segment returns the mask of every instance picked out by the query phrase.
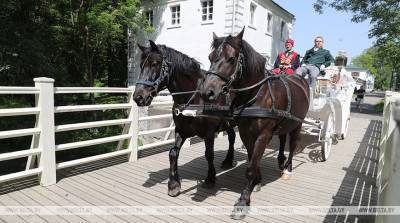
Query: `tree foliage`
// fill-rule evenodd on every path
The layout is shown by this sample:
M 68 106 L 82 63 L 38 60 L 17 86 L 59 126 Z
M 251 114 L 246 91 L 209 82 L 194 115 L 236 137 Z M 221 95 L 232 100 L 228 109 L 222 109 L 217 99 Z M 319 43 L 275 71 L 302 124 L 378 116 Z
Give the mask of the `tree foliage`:
M 133 30 L 137 30 L 145 24 L 144 16 L 140 12 L 140 0 L 107 1 L 101 0 L 58 0 L 54 1 L 44 0 L 12 0 L 0 2 L 0 19 L 3 23 L 0 27 L 0 81 L 5 85 L 32 85 L 32 78 L 36 76 L 46 76 L 55 78 L 58 85 L 93 86 L 98 82 L 110 85 L 125 85 L 127 74 L 126 30 L 129 26 Z
M 375 37 L 378 44 L 384 44 L 388 42 L 392 42 L 396 44 L 400 44 L 400 1 L 396 0 L 329 0 L 331 1 L 323 0 L 316 0 L 314 7 L 316 11 L 322 13 L 324 6 L 328 6 L 333 8 L 339 11 L 343 11 L 350 12 L 354 14 L 352 20 L 354 22 L 361 22 L 369 19 L 372 25 L 369 35 L 371 37 Z
M 0 81 L 2 86 L 33 86 L 33 77 L 44 76 L 54 78 L 56 86 L 126 86 L 127 78 L 127 28 L 137 31 L 148 26 L 144 15 L 140 12 L 141 0 L 53 0 L 8 0 L 0 2 Z M 56 134 L 56 143 L 72 142 L 120 134 L 121 126 L 95 128 Z M 122 103 L 127 95 L 111 97 L 107 95 L 80 94 L 78 95 L 56 95 L 55 105 L 66 105 L 98 103 Z M 85 112 L 60 114 L 55 117 L 56 124 L 77 123 L 91 121 L 121 118 L 125 115 L 123 111 L 89 113 Z M 0 119 L 0 131 L 27 128 L 32 128 L 35 122 L 35 116 L 20 116 Z M 23 107 L 34 107 L 34 98 L 30 96 L 0 95 L 0 108 Z M 1 152 L 13 151 L 30 148 L 30 137 L 19 138 L 0 141 Z M 115 146 L 105 145 L 91 150 L 65 151 L 65 153 L 57 153 L 57 160 L 65 160 L 85 156 L 89 153 L 97 153 L 115 148 Z M 22 160 L 12 160 L 0 163 L 0 170 L 8 173 L 12 169 L 24 168 Z
M 369 32 L 369 38 L 376 38 L 376 42 L 375 47 L 369 49 L 357 58 L 354 59 L 354 64 L 359 63 L 364 67 L 369 69 L 376 77 L 378 81 L 377 85 L 383 89 L 387 89 L 389 87 L 391 80 L 391 74 L 394 70 L 398 75 L 397 80 L 400 80 L 400 24 L 400 0 L 318 0 L 314 4 L 314 9 L 322 14 L 324 7 L 330 7 L 336 10 L 354 13 L 353 14 L 352 22 L 361 22 L 369 20 L 372 26 Z
M 375 84 L 374 88 L 379 89 L 386 90 L 390 88 L 390 85 L 392 70 L 391 64 L 381 56 L 382 52 L 381 51 L 382 49 L 378 47 L 371 47 L 363 52 L 362 54 L 352 59 L 352 64 L 358 67 L 364 68 L 369 70 L 371 74 L 375 76 Z

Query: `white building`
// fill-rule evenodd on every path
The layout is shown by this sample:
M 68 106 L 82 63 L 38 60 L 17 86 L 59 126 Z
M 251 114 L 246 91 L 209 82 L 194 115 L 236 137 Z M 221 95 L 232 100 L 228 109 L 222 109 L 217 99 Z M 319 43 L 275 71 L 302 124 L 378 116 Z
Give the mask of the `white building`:
M 154 3 L 148 3 L 143 6 L 145 12 L 156 31 L 150 34 L 143 32 L 138 35 L 138 42 L 142 44 L 148 44 L 148 38 L 154 41 L 158 44 L 164 44 L 188 55 L 196 59 L 202 63 L 202 68 L 206 70 L 209 66 L 208 54 L 211 52 L 210 47 L 212 40 L 212 33 L 214 32 L 219 36 L 225 36 L 231 34 L 235 35 L 244 27 L 246 27 L 244 38 L 247 41 L 260 53 L 268 59 L 268 63 L 273 64 L 278 52 L 284 50 L 284 42 L 290 35 L 295 20 L 294 15 L 289 12 L 271 0 L 155 0 Z
M 351 74 L 353 78 L 356 82 L 356 86 L 358 90 L 361 87 L 359 86 L 364 86 L 364 88 L 367 92 L 371 92 L 374 88 L 374 85 L 375 77 L 366 69 L 356 67 L 348 66 L 347 68 L 346 66 L 346 71 L 351 73 Z

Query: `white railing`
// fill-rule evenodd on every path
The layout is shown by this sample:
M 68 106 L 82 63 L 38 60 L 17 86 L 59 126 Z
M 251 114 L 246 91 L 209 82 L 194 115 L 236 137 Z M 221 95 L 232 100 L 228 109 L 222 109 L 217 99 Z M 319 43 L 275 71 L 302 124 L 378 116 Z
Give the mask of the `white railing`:
M 381 137 L 377 178 L 378 194 L 378 205 L 383 206 L 398 206 L 400 198 L 400 194 L 399 190 L 400 186 L 400 116 L 400 93 L 392 92 L 386 92 Z M 375 220 L 375 222 L 399 222 L 399 216 L 389 215 L 378 215 Z
M 138 108 L 133 100 L 134 87 L 124 88 L 75 87 L 54 87 L 54 80 L 49 78 L 34 78 L 35 87 L 0 87 L 0 94 L 34 94 L 35 98 L 36 106 L 31 108 L 12 108 L 0 109 L 0 117 L 26 115 L 36 115 L 36 122 L 33 128 L 14 130 L 0 131 L 0 139 L 27 136 L 32 136 L 31 149 L 14 152 L 0 153 L 0 161 L 15 159 L 23 157 L 28 157 L 26 170 L 19 172 L 0 176 L 0 183 L 11 180 L 34 175 L 39 175 L 41 185 L 46 186 L 51 185 L 56 183 L 56 170 L 125 154 L 129 154 L 129 161 L 134 161 L 138 159 L 138 150 L 174 143 L 174 139 L 169 139 L 169 136 L 174 129 L 173 122 L 170 127 L 150 130 L 139 131 L 138 125 L 139 121 L 146 121 L 164 119 L 171 119 L 172 115 L 167 114 L 143 117 L 139 117 Z M 82 105 L 64 106 L 54 106 L 54 94 L 79 94 L 81 93 L 125 93 L 129 96 L 127 103 L 113 104 Z M 112 109 L 126 110 L 128 118 L 109 120 L 59 125 L 55 126 L 54 117 L 56 113 L 109 110 Z M 55 145 L 55 133 L 116 125 L 123 126 L 122 133 L 119 135 L 76 142 L 66 143 Z M 115 151 L 104 154 L 57 163 L 55 157 L 56 152 L 61 151 L 102 144 L 111 142 L 119 142 Z M 166 132 L 164 140 L 153 143 L 138 146 L 138 136 L 148 135 L 161 132 Z M 173 101 L 162 101 L 160 102 L 154 101 L 151 106 L 171 106 Z M 128 140 L 128 148 L 122 149 L 124 140 Z M 36 158 L 38 162 L 38 167 L 34 168 Z

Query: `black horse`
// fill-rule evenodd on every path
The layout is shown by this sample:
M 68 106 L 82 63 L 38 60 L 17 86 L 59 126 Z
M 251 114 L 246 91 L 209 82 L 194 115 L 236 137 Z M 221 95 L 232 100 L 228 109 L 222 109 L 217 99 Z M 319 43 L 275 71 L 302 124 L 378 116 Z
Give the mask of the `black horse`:
M 247 184 L 235 206 L 240 208 L 235 208 L 232 217 L 239 220 L 246 215 L 241 210 L 245 210 L 249 207 L 251 194 L 256 185 L 261 182 L 260 161 L 267 145 L 274 134 L 279 135 L 281 143 L 278 158 L 279 165 L 283 172 L 283 178 L 288 179 L 292 171 L 292 160 L 294 152 L 298 144 L 302 122 L 306 115 L 309 105 L 309 88 L 305 79 L 297 75 L 292 75 L 285 77 L 280 76 L 274 77 L 265 74 L 265 59 L 250 46 L 246 41 L 242 40 L 244 29 L 237 35 L 219 38 L 214 34 L 214 39 L 212 45 L 213 49 L 209 56 L 211 65 L 201 91 L 203 98 L 207 101 L 213 103 L 220 98 L 230 96 L 230 105 L 239 128 L 240 136 L 248 152 L 249 163 L 246 172 Z M 286 134 L 290 135 L 289 156 L 285 163 L 284 149 Z
M 200 68 L 199 62 L 182 53 L 164 45 L 157 45 L 150 40 L 150 48 L 137 44 L 142 52 L 140 61 L 141 71 L 134 93 L 134 99 L 138 106 L 147 106 L 151 104 L 153 98 L 160 91 L 166 88 L 172 93 L 174 102 L 173 109 L 173 119 L 175 123 L 175 145 L 169 152 L 170 169 L 168 187 L 168 193 L 171 197 L 179 195 L 181 185 L 178 173 L 178 166 L 177 162 L 180 150 L 185 140 L 189 137 L 198 136 L 204 139 L 206 149 L 205 154 L 208 164 L 208 175 L 204 182 L 204 186 L 209 187 L 215 185 L 216 171 L 213 163 L 214 155 L 214 141 L 215 133 L 221 130 L 227 131 L 229 142 L 229 148 L 225 159 L 222 164 L 223 169 L 233 168 L 235 134 L 233 121 L 229 122 L 218 118 L 196 118 L 177 115 L 174 111 L 178 105 L 190 103 L 195 104 L 201 104 L 202 102 L 200 95 L 193 91 L 197 90 L 198 83 L 204 80 L 204 72 Z M 178 92 L 190 92 L 181 94 Z

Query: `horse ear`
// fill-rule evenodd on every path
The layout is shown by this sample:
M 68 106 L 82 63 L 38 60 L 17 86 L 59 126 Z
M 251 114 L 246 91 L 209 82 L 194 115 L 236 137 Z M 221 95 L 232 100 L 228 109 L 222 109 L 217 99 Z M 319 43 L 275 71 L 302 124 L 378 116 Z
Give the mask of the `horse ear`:
M 148 48 L 138 43 L 137 44 L 137 45 L 142 52 L 145 52 L 147 49 Z
M 215 33 L 214 31 L 213 34 L 213 40 L 217 40 L 218 38 L 218 37 Z
M 237 39 L 242 40 L 243 39 L 243 35 L 245 30 L 245 28 L 244 26 L 240 33 L 236 36 Z
M 151 48 L 151 50 L 156 52 L 160 52 L 158 47 L 155 42 L 154 42 L 151 40 L 149 40 Z

